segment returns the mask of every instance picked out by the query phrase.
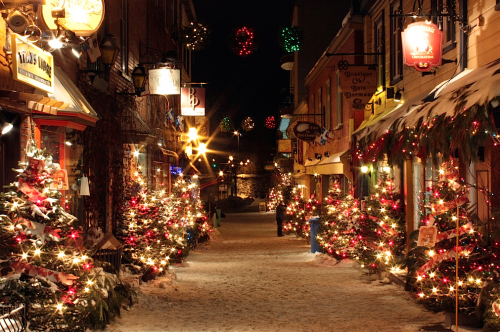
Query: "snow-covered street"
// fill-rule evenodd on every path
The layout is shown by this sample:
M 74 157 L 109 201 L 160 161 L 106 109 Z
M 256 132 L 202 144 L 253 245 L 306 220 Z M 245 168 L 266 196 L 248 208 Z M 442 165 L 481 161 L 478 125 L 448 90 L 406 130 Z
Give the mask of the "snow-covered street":
M 274 213 L 251 213 L 228 214 L 216 232 L 220 232 L 210 243 L 201 245 L 189 254 L 186 264 L 171 269 L 171 275 L 140 286 L 139 302 L 129 311 L 123 311 L 121 317 L 105 330 L 112 332 L 155 331 L 364 331 L 421 331 L 422 326 L 444 322 L 444 315 L 426 312 L 399 286 L 382 283 L 374 277 L 364 275 L 362 270 L 351 263 L 336 264 L 326 256 L 311 254 L 309 245 L 293 236 L 277 237 Z

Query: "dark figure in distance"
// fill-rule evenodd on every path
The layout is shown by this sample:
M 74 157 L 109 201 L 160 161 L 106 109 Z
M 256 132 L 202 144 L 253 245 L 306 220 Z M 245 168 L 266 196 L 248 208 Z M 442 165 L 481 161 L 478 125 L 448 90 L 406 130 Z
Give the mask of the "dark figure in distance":
M 283 219 L 286 208 L 286 207 L 282 200 L 277 206 L 276 209 L 276 213 L 277 229 L 278 237 L 282 237 L 283 235 L 282 231 L 283 225 Z

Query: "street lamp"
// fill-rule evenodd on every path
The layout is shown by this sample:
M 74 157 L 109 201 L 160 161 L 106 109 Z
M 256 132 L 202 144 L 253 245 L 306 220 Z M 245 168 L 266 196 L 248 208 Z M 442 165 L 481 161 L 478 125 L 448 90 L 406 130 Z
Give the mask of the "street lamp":
M 234 131 L 234 135 L 238 136 L 237 137 L 238 147 L 237 145 L 238 149 L 237 152 L 238 152 L 237 156 L 239 157 L 239 139 L 241 134 L 237 131 Z

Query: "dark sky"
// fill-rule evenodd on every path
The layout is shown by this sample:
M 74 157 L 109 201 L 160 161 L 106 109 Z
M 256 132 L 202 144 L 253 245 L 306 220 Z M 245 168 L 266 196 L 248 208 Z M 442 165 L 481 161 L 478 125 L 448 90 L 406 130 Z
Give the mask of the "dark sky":
M 282 27 L 290 25 L 292 9 L 292 0 L 259 0 L 245 1 L 223 0 L 193 0 L 198 20 L 211 30 L 211 43 L 206 49 L 193 52 L 192 71 L 192 82 L 208 82 L 206 93 L 208 113 L 211 120 L 211 132 L 218 132 L 216 140 L 208 148 L 216 148 L 234 154 L 237 149 L 237 140 L 233 133 L 219 133 L 219 123 L 223 117 L 228 116 L 237 130 L 244 134 L 240 137 L 240 158 L 257 159 L 252 155 L 259 154 L 259 164 L 272 160 L 271 153 L 275 153 L 276 131 L 264 128 L 264 119 L 274 115 L 279 126 L 279 117 L 280 90 L 289 86 L 289 72 L 281 69 L 279 60 L 286 52 L 279 46 L 279 32 Z M 228 38 L 238 28 L 244 26 L 253 28 L 257 37 L 258 49 L 247 57 L 238 56 L 230 49 Z M 247 133 L 240 128 L 241 121 L 249 116 L 255 121 L 255 129 Z

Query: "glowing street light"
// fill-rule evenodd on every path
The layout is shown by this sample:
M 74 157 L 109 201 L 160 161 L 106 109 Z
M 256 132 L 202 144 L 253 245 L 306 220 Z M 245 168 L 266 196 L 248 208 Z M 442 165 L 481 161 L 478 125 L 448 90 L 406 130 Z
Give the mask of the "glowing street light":
M 230 162 L 231 161 L 232 162 L 234 158 L 231 154 L 229 157 Z
M 192 141 L 196 141 L 198 137 L 197 130 L 196 128 L 189 128 L 188 135 L 189 140 Z
M 201 154 L 205 155 L 207 151 L 207 148 L 206 143 L 200 143 L 198 149 L 199 154 Z

